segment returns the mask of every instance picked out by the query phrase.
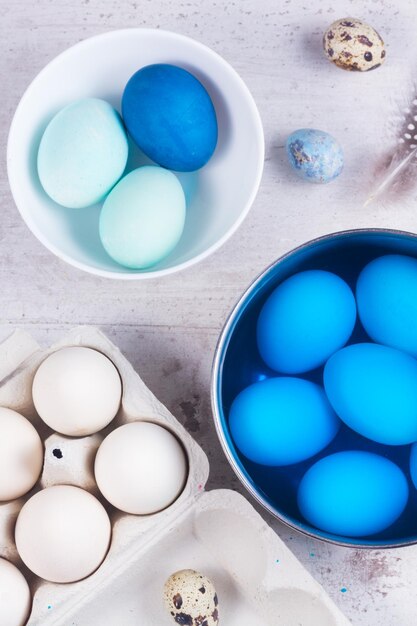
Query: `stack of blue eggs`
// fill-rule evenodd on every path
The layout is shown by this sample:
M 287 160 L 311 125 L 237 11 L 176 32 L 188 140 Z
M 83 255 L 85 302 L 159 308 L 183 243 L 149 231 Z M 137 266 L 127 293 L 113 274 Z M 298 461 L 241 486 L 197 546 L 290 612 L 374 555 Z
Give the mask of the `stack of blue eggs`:
M 80 209 L 103 202 L 99 224 L 100 238 L 107 253 L 118 263 L 128 268 L 145 269 L 154 265 L 167 256 L 178 244 L 184 229 L 186 213 L 186 200 L 181 183 L 172 171 L 183 172 L 194 171 L 204 166 L 214 153 L 218 133 L 216 113 L 210 97 L 202 83 L 188 71 L 173 65 L 157 64 L 141 68 L 128 81 L 122 96 L 122 118 L 108 102 L 95 98 L 87 98 L 71 103 L 55 115 L 46 128 L 39 146 L 37 164 L 39 178 L 44 191 L 57 203 L 67 208 Z M 135 169 L 123 177 L 129 156 L 129 146 L 126 130 L 140 150 L 156 164 Z
M 303 466 L 301 478 L 293 484 L 298 512 L 305 521 L 321 531 L 344 537 L 370 537 L 384 531 L 403 516 L 411 491 L 417 487 L 417 260 L 405 255 L 387 254 L 377 257 L 363 266 L 357 279 L 355 293 L 341 277 L 329 271 L 311 269 L 294 274 L 275 288 L 263 305 L 257 321 L 256 335 L 258 351 L 269 370 L 276 373 L 245 388 L 233 399 L 229 414 L 229 427 L 236 449 L 255 467 Z M 326 450 L 343 426 L 345 444 L 326 454 Z M 352 332 L 358 329 L 369 340 L 359 343 L 352 342 Z M 399 449 L 407 458 L 407 467 L 400 467 L 397 461 Z

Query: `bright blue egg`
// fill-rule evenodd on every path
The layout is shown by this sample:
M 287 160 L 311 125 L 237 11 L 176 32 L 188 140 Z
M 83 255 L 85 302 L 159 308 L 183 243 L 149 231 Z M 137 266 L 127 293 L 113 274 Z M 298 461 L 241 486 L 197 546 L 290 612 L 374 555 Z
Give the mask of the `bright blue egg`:
M 417 443 L 415 443 L 411 446 L 410 463 L 410 472 L 413 483 L 416 489 L 417 489 Z
M 403 350 L 417 357 L 417 260 L 411 257 L 402 255 L 386 255 L 371 261 L 362 271 L 357 282 L 356 293 L 359 317 L 367 333 L 374 341 Z
M 348 346 L 333 355 L 328 361 L 324 369 L 324 384 L 327 395 L 335 411 L 348 426 L 362 435 L 379 443 L 390 445 L 398 445 L 409 444 L 417 440 L 417 361 L 409 355 L 392 348 L 376 344 L 365 343 Z
M 300 129 L 291 134 L 288 138 L 286 144 L 286 151 L 289 162 L 291 166 L 299 176 L 305 180 L 315 183 L 327 183 L 338 177 L 343 168 L 344 159 L 342 150 L 339 144 L 334 137 L 324 131 L 312 129 Z
M 204 166 L 212 156 L 216 147 L 218 132 L 216 113 L 209 94 L 200 81 L 189 72 L 177 66 L 165 64 L 156 64 L 144 67 L 133 75 L 125 87 L 122 100 L 122 113 L 125 124 L 134 141 L 147 156 L 163 167 L 178 171 L 194 171 Z
M 347 283 L 335 274 L 320 270 L 311 270 L 296 274 L 287 279 L 274 290 L 265 303 L 258 318 L 257 329 L 257 339 L 259 352 L 267 365 L 274 370 L 288 374 L 296 374 L 306 372 L 323 364 L 331 354 L 340 349 L 348 340 L 353 330 L 356 319 L 356 306 L 353 294 Z
M 326 457 L 318 461 L 306 472 L 299 486 L 298 497 L 299 509 L 306 520 L 316 528 L 338 535 L 349 537 L 364 537 L 378 533 L 386 529 L 398 519 L 407 504 L 409 492 L 407 481 L 401 469 L 388 459 L 372 453 L 361 451 L 343 451 Z
M 269 379 L 253 384 L 242 391 L 235 399 L 230 410 L 229 419 L 230 430 L 235 444 L 242 454 L 255 463 L 271 466 L 278 466 L 296 463 L 309 458 L 329 444 L 339 430 L 340 423 L 329 403 L 322 388 L 314 383 L 300 379 L 283 377 Z

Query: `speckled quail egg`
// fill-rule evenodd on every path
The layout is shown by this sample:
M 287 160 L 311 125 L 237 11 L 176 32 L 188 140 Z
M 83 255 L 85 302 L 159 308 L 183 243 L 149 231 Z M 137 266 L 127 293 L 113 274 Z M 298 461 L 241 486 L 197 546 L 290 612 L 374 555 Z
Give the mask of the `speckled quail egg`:
M 186 569 L 174 573 L 169 577 L 164 586 L 164 601 L 167 609 L 172 617 L 174 623 L 186 626 L 217 626 L 219 622 L 218 600 L 216 591 L 212 582 L 204 575 L 194 570 Z
M 325 54 L 328 59 L 340 68 L 351 71 L 368 71 L 377 68 L 384 62 L 386 54 L 384 42 L 381 37 L 375 29 L 369 25 L 355 18 L 348 17 L 336 21 L 330 25 L 324 34 L 323 41 L 323 45 Z

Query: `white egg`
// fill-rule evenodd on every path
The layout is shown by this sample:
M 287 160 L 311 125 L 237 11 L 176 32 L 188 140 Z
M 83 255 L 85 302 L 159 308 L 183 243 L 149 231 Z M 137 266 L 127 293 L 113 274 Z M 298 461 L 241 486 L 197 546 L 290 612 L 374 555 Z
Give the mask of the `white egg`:
M 3 626 L 23 626 L 28 619 L 31 608 L 31 593 L 27 582 L 23 575 L 16 566 L 4 559 L 0 558 L 0 624 Z
M 38 576 L 48 581 L 60 583 L 74 582 L 90 575 L 99 567 L 106 555 L 110 544 L 111 534 L 111 525 L 107 512 L 99 501 L 91 494 L 77 487 L 66 485 L 60 485 L 47 488 L 37 493 L 25 503 L 17 519 L 15 534 L 16 546 L 20 556 L 28 568 Z
M 18 498 L 26 493 L 34 486 L 40 475 L 43 463 L 43 444 L 34 426 L 24 417 L 18 413 L 7 408 L 0 407 L 0 502 Z
M 98 487 L 105 498 L 118 509 L 128 513 L 145 515 L 157 512 L 171 505 L 180 494 L 186 481 L 188 467 L 185 453 L 180 443 L 173 434 L 159 425 L 147 422 L 133 422 L 120 427 L 109 434 L 102 443 L 97 453 L 95 464 L 95 475 Z
M 115 416 L 120 406 L 122 387 L 120 376 L 114 364 L 102 353 L 86 347 L 67 347 L 51 354 L 39 367 L 34 378 L 32 391 L 35 407 L 42 420 L 51 428 L 59 433 L 71 436 L 83 436 L 95 433 L 108 425 Z
M 192 625 L 199 624 L 203 626 L 216 626 L 219 622 L 218 597 L 213 583 L 205 576 L 194 570 L 189 569 L 176 572 L 169 577 L 164 586 L 164 598 L 165 606 L 176 624 Z

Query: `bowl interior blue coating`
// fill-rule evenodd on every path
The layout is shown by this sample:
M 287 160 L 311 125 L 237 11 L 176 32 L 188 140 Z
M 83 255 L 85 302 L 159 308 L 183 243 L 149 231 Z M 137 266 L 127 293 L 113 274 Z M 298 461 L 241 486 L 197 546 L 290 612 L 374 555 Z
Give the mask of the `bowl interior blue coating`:
M 387 547 L 417 543 L 417 491 L 411 483 L 409 468 L 410 446 L 386 446 L 364 439 L 344 425 L 332 443 L 320 453 L 305 462 L 283 467 L 266 467 L 250 462 L 238 452 L 231 439 L 228 423 L 228 415 L 232 401 L 241 390 L 254 382 L 277 375 L 264 364 L 258 352 L 256 342 L 256 324 L 259 313 L 265 301 L 276 286 L 292 274 L 309 269 L 322 269 L 334 272 L 343 277 L 354 291 L 358 274 L 364 265 L 374 258 L 387 253 L 406 254 L 417 258 L 417 236 L 397 231 L 373 230 L 363 230 L 333 234 L 311 242 L 299 248 L 280 259 L 263 273 L 249 288 L 235 308 L 224 328 L 216 354 L 212 387 L 214 412 L 218 431 L 227 455 L 239 477 L 252 494 L 272 513 L 287 524 L 314 537 L 353 546 Z M 303 520 L 297 508 L 296 499 L 297 488 L 302 476 L 311 464 L 324 456 L 345 449 L 369 450 L 387 457 L 397 463 L 404 470 L 410 485 L 410 497 L 406 510 L 397 522 L 383 532 L 363 539 L 352 539 L 326 533 L 312 527 Z M 358 321 L 349 343 L 355 343 L 370 340 Z M 323 367 L 303 376 L 322 385 Z

